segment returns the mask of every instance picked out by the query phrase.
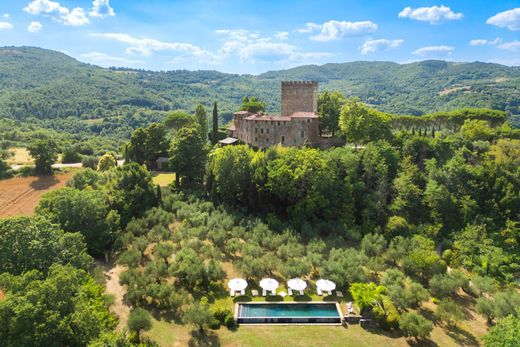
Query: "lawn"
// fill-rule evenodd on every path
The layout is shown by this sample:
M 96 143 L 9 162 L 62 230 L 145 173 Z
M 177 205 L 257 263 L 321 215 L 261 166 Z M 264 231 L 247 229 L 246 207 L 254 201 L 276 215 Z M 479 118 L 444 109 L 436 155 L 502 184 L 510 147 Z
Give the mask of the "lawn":
M 170 185 L 175 179 L 175 174 L 170 172 L 154 172 L 152 173 L 153 179 L 153 183 L 162 187 L 165 187 Z

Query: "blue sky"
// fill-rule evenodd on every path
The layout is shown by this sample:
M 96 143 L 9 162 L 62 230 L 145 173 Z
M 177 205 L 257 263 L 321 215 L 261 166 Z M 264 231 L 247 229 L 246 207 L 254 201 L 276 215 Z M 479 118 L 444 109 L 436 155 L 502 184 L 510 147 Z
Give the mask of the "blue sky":
M 254 74 L 306 64 L 318 64 L 364 60 L 379 60 L 403 63 L 427 59 L 442 59 L 454 61 L 477 61 L 494 62 L 510 65 L 520 65 L 520 0 L 486 1 L 482 0 L 434 1 L 369 0 L 307 1 L 250 1 L 102 0 L 0 0 L 0 46 L 30 45 L 62 51 L 82 61 L 103 66 L 124 66 L 156 70 L 195 69 L 212 69 L 226 72 Z

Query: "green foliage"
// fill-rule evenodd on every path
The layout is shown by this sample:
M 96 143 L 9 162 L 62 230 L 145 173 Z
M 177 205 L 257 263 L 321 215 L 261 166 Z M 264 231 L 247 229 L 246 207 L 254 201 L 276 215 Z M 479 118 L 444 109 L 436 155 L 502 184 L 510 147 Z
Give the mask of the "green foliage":
M 199 126 L 202 139 L 206 143 L 208 139 L 208 121 L 206 112 L 203 105 L 199 104 L 195 109 L 195 117 Z
M 83 167 L 84 168 L 96 170 L 99 162 L 99 159 L 96 157 L 91 156 L 87 156 L 83 158 L 81 162 Z
M 154 167 L 154 162 L 158 157 L 166 155 L 168 148 L 168 142 L 167 133 L 165 125 L 158 123 L 154 123 L 145 128 L 138 128 L 133 132 L 129 142 L 125 149 L 125 155 L 130 162 L 135 162 L 141 165 L 144 164 L 149 168 Z
M 427 339 L 430 335 L 433 329 L 433 323 L 427 319 L 418 314 L 414 312 L 410 312 L 402 315 L 399 321 L 399 326 L 404 335 L 408 337 L 414 337 L 417 339 Z
M 63 150 L 62 157 L 61 159 L 62 163 L 76 163 L 81 162 L 82 159 L 77 146 L 68 146 Z
M 35 159 L 36 174 L 47 175 L 52 174 L 52 164 L 57 160 L 58 148 L 57 143 L 53 140 L 47 139 L 43 139 L 34 141 L 28 148 L 30 155 Z
M 499 320 L 495 326 L 491 328 L 488 334 L 484 336 L 484 345 L 487 347 L 516 347 L 519 345 L 520 337 L 520 313 L 517 312 L 515 315 L 510 315 L 504 318 Z
M 464 318 L 464 314 L 460 307 L 452 300 L 442 300 L 438 305 L 436 312 L 436 316 L 442 321 L 446 323 L 450 326 L 454 326 Z
M 215 319 L 209 309 L 207 304 L 201 303 L 194 303 L 188 307 L 184 313 L 183 320 L 186 324 L 190 324 L 194 325 L 198 328 L 200 332 L 203 332 L 205 327 L 211 324 Z
M 357 98 L 353 97 L 346 100 L 346 104 L 342 107 L 339 118 L 339 127 L 343 135 L 345 135 L 348 141 L 357 145 L 379 140 L 386 140 L 391 139 L 390 125 L 388 121 L 387 116 L 375 110 L 370 109 Z
M 386 288 L 382 286 L 377 286 L 373 282 L 367 283 L 361 283 L 357 282 L 350 285 L 349 290 L 355 302 L 360 309 L 362 311 L 367 308 L 375 305 L 375 303 L 381 300 L 380 296 L 386 293 Z
M 110 250 L 119 229 L 120 222 L 120 218 L 117 212 L 110 209 L 107 202 L 108 198 L 96 191 L 91 189 L 79 190 L 72 188 L 63 188 L 46 193 L 42 198 L 36 208 L 37 214 L 47 217 L 51 222 L 59 224 L 65 232 L 79 232 L 84 236 L 90 253 L 94 255 L 101 255 Z
M 217 102 L 214 102 L 213 106 L 212 117 L 212 132 L 211 141 L 214 146 L 218 141 L 218 109 Z
M 184 186 L 189 186 L 193 184 L 201 184 L 204 176 L 204 172 L 207 160 L 207 154 L 206 143 L 202 139 L 199 129 L 192 127 L 186 127 L 179 130 L 173 140 L 169 151 L 170 157 L 170 161 L 172 168 L 176 174 L 176 181 Z
M 134 308 L 130 313 L 128 319 L 127 325 L 129 330 L 136 333 L 139 338 L 141 332 L 146 331 L 151 329 L 152 325 L 151 317 L 149 313 L 145 309 L 141 308 Z
M 263 101 L 259 100 L 255 97 L 247 97 L 247 96 L 242 99 L 242 104 L 239 109 L 241 111 L 247 111 L 254 114 L 258 113 L 266 111 L 265 110 L 265 104 Z
M 124 226 L 134 217 L 142 216 L 146 210 L 158 205 L 157 197 L 155 193 L 155 189 L 150 172 L 146 170 L 146 168 L 135 163 L 129 163 L 106 172 L 106 181 L 101 188 L 106 194 L 111 209 L 115 209 L 121 217 L 121 225 Z
M 318 107 L 319 121 L 320 133 L 329 133 L 333 136 L 339 129 L 339 120 L 341 108 L 342 108 L 346 101 L 345 97 L 342 93 L 338 91 L 334 91 L 330 92 L 326 90 L 318 95 L 317 103 Z
M 55 263 L 71 265 L 83 269 L 91 268 L 92 258 L 86 253 L 86 246 L 83 237 L 78 233 L 65 233 L 56 225 L 41 217 L 13 217 L 11 218 L 0 219 L 0 272 L 7 272 L 16 275 L 32 270 L 38 270 L 45 273 Z
M 106 153 L 106 154 L 102 156 L 99 160 L 98 167 L 97 166 L 98 171 L 107 171 L 117 166 L 117 161 L 113 154 L 111 153 Z
M 466 119 L 460 130 L 463 137 L 471 141 L 482 140 L 490 140 L 493 135 L 493 130 L 489 127 L 487 122 L 483 120 L 476 120 Z
M 0 323 L 3 327 L 0 331 L 0 340 L 4 346 L 84 346 L 96 338 L 103 332 L 113 329 L 116 324 L 116 320 L 104 305 L 103 300 L 104 288 L 98 284 L 85 272 L 70 266 L 55 264 L 50 267 L 47 277 L 36 271 L 29 271 L 20 276 L 5 274 L 0 275 L 0 285 L 7 294 L 4 300 L 0 301 Z

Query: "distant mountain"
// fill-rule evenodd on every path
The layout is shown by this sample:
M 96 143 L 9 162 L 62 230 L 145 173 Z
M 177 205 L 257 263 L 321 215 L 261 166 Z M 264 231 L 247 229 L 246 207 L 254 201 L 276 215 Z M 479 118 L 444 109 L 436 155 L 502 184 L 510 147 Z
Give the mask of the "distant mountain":
M 355 62 L 339 64 L 313 65 L 302 66 L 286 70 L 268 72 L 257 76 L 229 74 L 212 71 L 188 71 L 184 70 L 161 72 L 127 69 L 107 69 L 80 62 L 60 52 L 30 47 L 0 47 L 0 116 L 23 121 L 28 118 L 35 119 L 45 127 L 76 132 L 101 134 L 107 127 L 113 130 L 126 121 L 127 128 L 124 134 L 138 124 L 163 117 L 166 112 L 176 109 L 194 110 L 196 104 L 200 102 L 210 108 L 213 102 L 217 100 L 222 115 L 227 119 L 237 108 L 243 96 L 253 95 L 265 101 L 270 112 L 278 112 L 280 100 L 280 80 L 318 80 L 321 89 L 337 89 L 349 96 L 354 95 L 384 112 L 416 115 L 465 107 L 482 107 L 504 110 L 511 114 L 520 114 L 520 68 L 487 63 L 460 63 L 431 60 L 407 64 L 400 64 L 389 62 Z M 70 130 L 69 127 L 81 127 L 81 129 Z

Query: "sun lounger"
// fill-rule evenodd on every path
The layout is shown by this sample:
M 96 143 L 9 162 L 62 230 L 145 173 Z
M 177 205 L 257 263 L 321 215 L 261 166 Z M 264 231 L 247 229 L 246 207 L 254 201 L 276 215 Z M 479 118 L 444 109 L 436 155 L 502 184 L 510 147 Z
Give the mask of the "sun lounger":
M 291 296 L 293 296 L 293 292 L 291 288 L 288 288 L 288 294 Z
M 271 291 L 271 295 L 274 296 L 276 296 L 276 290 L 272 290 L 274 291 Z
M 343 298 L 344 297 L 342 291 L 336 291 L 336 294 L 338 298 Z
M 234 297 L 235 293 L 233 290 L 230 290 L 230 296 L 233 297 Z
M 267 296 L 267 293 L 265 289 L 262 290 L 262 295 L 263 297 Z
M 304 295 L 304 291 L 302 290 L 299 291 L 299 292 L 302 297 Z
M 323 291 L 322 293 L 321 289 L 318 288 L 317 290 L 317 294 L 320 296 L 324 295 L 323 294 Z
M 245 289 L 242 289 L 244 290 L 240 290 L 242 291 L 240 292 L 243 297 L 245 294 Z
M 254 297 L 258 296 L 259 294 L 258 290 L 252 290 L 251 292 Z

